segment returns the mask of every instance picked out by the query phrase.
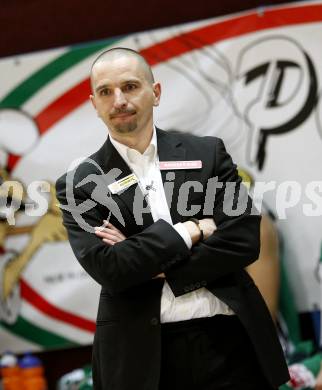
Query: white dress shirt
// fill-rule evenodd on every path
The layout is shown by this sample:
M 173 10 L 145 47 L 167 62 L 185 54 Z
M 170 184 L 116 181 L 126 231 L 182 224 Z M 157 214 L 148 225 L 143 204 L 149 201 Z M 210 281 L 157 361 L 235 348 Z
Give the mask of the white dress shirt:
M 121 156 L 138 179 L 140 187 L 148 202 L 154 223 L 159 219 L 164 220 L 173 226 L 173 227 L 183 239 L 190 250 L 192 244 L 190 236 L 185 226 L 181 223 L 173 225 L 163 186 L 161 174 L 159 167 L 159 160 L 157 150 L 157 140 L 156 131 L 154 127 L 152 139 L 149 145 L 143 154 L 122 144 L 110 137 L 111 142 Z M 187 293 L 179 297 L 175 297 L 168 283 L 165 281 L 162 292 L 160 317 L 161 323 L 182 321 L 197 318 L 211 317 L 217 314 L 223 314 L 230 315 L 234 313 L 226 304 L 213 295 L 210 291 L 203 287 L 192 292 Z

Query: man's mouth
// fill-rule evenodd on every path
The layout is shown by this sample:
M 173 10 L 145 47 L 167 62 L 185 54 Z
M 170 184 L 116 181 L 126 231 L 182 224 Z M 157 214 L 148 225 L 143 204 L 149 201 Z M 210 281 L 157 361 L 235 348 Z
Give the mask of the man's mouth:
M 122 119 L 123 118 L 127 118 L 136 114 L 135 110 L 130 112 L 124 112 L 113 114 L 109 117 L 112 119 L 118 118 Z

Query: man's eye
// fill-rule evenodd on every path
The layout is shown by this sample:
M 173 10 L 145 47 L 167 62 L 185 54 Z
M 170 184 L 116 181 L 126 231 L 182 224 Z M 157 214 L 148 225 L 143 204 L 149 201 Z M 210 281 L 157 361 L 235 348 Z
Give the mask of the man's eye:
M 110 95 L 110 90 L 106 88 L 105 88 L 101 90 L 100 93 L 101 96 L 105 96 Z
M 131 91 L 137 88 L 136 84 L 127 84 L 124 89 L 126 90 L 124 91 Z

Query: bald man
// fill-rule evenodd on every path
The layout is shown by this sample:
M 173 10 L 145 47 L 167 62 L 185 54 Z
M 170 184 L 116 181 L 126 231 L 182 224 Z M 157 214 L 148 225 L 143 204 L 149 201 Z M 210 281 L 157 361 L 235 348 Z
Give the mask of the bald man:
M 160 104 L 161 84 L 155 81 L 151 70 L 144 58 L 134 51 L 126 48 L 115 48 L 102 53 L 95 61 L 91 69 L 92 104 L 109 131 L 107 140 L 96 153 L 57 181 L 57 195 L 63 207 L 64 224 L 67 229 L 71 246 L 80 264 L 102 287 L 100 296 L 93 350 L 93 370 L 94 388 L 98 390 L 215 390 L 273 390 L 288 379 L 287 369 L 271 318 L 258 290 L 244 268 L 258 258 L 260 216 L 251 214 L 252 202 L 245 192 L 239 191 L 241 183 L 234 165 L 221 140 L 217 138 L 168 133 L 156 128 L 153 122 L 153 109 Z M 239 192 L 245 207 L 239 215 L 225 212 L 224 199 L 231 199 L 235 205 Z M 206 197 L 211 199 L 211 207 L 205 207 Z M 216 187 L 213 178 L 223 184 Z M 114 212 L 116 204 L 122 216 Z M 226 186 L 226 182 L 233 182 L 236 186 Z M 92 198 L 93 190 L 96 195 L 94 203 Z M 97 195 L 101 188 L 101 197 Z

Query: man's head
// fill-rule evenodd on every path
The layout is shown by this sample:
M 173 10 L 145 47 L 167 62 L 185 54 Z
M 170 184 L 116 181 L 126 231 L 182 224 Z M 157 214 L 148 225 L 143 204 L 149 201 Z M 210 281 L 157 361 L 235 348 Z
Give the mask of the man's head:
M 160 83 L 155 83 L 151 69 L 143 57 L 133 50 L 124 48 L 114 48 L 104 52 L 94 61 L 91 71 L 91 78 L 92 94 L 90 98 L 99 116 L 107 126 L 112 136 L 119 138 L 123 136 L 127 136 L 131 133 L 136 134 L 150 134 L 153 126 L 153 106 L 158 106 L 161 92 Z

